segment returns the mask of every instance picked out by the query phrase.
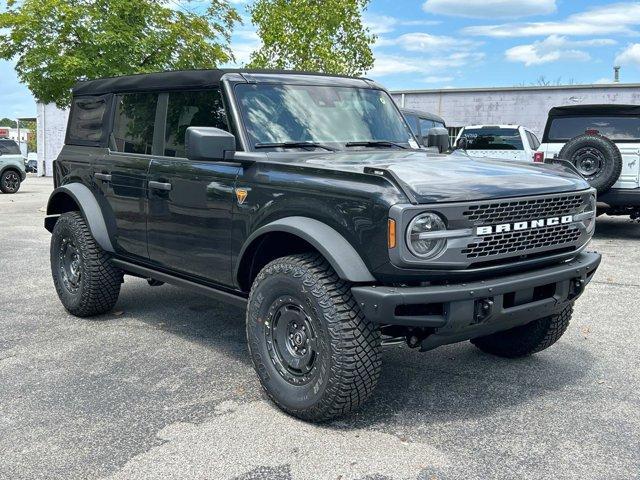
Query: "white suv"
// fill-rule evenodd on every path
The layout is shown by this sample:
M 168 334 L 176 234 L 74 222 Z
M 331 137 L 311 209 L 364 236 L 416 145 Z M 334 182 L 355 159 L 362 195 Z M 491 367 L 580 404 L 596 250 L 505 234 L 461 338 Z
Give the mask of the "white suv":
M 598 200 L 599 212 L 617 215 L 629 215 L 633 218 L 640 218 L 640 106 L 630 105 L 574 105 L 552 108 L 549 113 L 548 118 L 539 152 L 546 162 L 552 162 L 556 159 L 569 161 L 598 192 Z
M 465 126 L 459 133 L 456 142 L 456 146 L 465 149 L 467 154 L 472 157 L 484 157 L 534 162 L 534 156 L 540 144 L 539 140 L 533 132 L 521 126 L 515 125 L 498 125 L 494 126 L 484 125 Z
M 0 192 L 11 194 L 15 193 L 19 190 L 21 182 L 25 180 L 26 176 L 25 164 L 25 160 L 21 153 L 19 146 L 15 141 L 8 139 L 0 138 Z

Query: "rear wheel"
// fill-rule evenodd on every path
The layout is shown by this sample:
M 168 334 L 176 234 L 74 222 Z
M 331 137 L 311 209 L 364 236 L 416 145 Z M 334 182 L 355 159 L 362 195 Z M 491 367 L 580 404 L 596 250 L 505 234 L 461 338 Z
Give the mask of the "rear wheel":
M 274 403 L 287 413 L 309 421 L 323 421 L 350 412 L 362 404 L 371 394 L 377 383 L 381 366 L 381 342 L 379 330 L 364 317 L 350 293 L 350 285 L 339 278 L 329 264 L 319 254 L 301 254 L 278 259 L 270 263 L 258 274 L 251 291 L 247 313 L 247 335 L 251 357 L 263 388 Z
M 21 177 L 19 173 L 14 170 L 6 170 L 0 177 L 0 189 L 3 193 L 10 194 L 16 193 L 19 189 L 21 184 Z
M 573 304 L 566 307 L 559 313 L 536 320 L 528 324 L 504 331 L 471 340 L 474 345 L 483 351 L 501 357 L 514 358 L 527 356 L 541 351 L 553 345 L 565 332 L 571 320 Z
M 73 315 L 83 317 L 98 315 L 110 311 L 118 299 L 123 273 L 110 263 L 108 254 L 97 244 L 83 218 L 79 212 L 69 212 L 61 215 L 56 223 L 52 233 L 50 253 L 52 274 L 55 287 L 63 306 Z

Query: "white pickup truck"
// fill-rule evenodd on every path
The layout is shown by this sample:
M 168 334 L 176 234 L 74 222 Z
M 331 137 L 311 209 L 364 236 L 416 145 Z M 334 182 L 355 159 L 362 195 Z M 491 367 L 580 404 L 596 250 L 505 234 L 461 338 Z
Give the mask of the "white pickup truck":
M 536 159 L 535 154 L 540 142 L 533 132 L 519 125 L 474 125 L 465 127 L 459 132 L 456 142 L 456 146 L 464 148 L 470 157 L 487 157 L 530 162 L 535 161 L 542 162 L 542 157 Z M 466 145 L 462 147 L 461 138 Z

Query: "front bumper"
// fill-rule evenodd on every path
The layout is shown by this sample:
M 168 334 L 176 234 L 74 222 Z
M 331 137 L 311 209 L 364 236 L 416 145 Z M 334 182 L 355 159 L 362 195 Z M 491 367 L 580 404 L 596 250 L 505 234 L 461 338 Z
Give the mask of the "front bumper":
M 426 350 L 441 345 L 470 339 L 509 329 L 558 312 L 579 297 L 600 263 L 601 255 L 594 252 L 585 252 L 568 262 L 525 273 L 505 276 L 488 280 L 457 284 L 419 287 L 358 286 L 352 288 L 352 293 L 366 317 L 374 323 L 384 325 L 397 325 L 432 329 L 433 333 L 422 342 L 422 349 Z

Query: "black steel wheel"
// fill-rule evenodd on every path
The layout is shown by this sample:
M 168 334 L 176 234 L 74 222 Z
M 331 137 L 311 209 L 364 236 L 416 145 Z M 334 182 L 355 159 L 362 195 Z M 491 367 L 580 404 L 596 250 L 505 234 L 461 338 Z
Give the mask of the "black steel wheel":
M 575 137 L 567 142 L 557 157 L 570 161 L 580 173 L 599 193 L 603 193 L 610 189 L 620 176 L 622 165 L 622 156 L 617 146 L 609 139 L 603 136 L 594 134 L 586 134 Z
M 18 171 L 12 170 L 6 170 L 2 175 L 0 179 L 0 190 L 4 193 L 11 194 L 15 193 L 19 190 L 21 182 L 21 177 Z
M 273 261 L 263 268 L 253 283 L 247 311 L 247 335 L 251 357 L 262 386 L 269 398 L 285 412 L 308 421 L 324 421 L 349 412 L 360 406 L 373 392 L 379 376 L 381 365 L 381 342 L 379 330 L 365 318 L 350 293 L 350 284 L 340 279 L 330 265 L 318 254 L 309 253 L 285 257 Z
M 62 304 L 71 314 L 81 317 L 93 316 L 110 311 L 118 299 L 123 273 L 111 264 L 108 254 L 102 250 L 93 237 L 82 215 L 78 212 L 69 212 L 61 215 L 53 228 L 50 251 L 52 275 L 55 287 Z
M 270 360 L 284 379 L 293 385 L 303 385 L 312 380 L 319 361 L 319 351 L 317 335 L 314 328 L 312 320 L 306 312 L 300 300 L 291 296 L 283 296 L 275 300 L 269 309 L 265 322 L 264 334 Z

